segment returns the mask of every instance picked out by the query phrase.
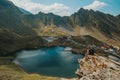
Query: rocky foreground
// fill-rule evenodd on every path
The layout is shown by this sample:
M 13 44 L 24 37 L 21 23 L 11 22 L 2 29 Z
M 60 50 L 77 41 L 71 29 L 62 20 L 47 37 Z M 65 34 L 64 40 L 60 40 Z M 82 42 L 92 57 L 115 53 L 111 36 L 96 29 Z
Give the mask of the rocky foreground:
M 118 63 L 109 59 L 99 56 L 89 56 L 86 58 L 84 58 L 80 60 L 78 60 L 80 65 L 80 67 L 76 72 L 76 73 L 78 76 L 80 78 L 75 80 L 120 80 L 120 63 Z
M 116 62 L 104 57 L 100 56 L 90 56 L 90 54 L 87 58 L 85 57 L 82 59 L 78 60 L 79 64 L 80 64 L 80 68 L 78 69 L 77 69 L 76 73 L 78 76 L 78 78 L 67 79 L 63 78 L 51 77 L 43 76 L 36 74 L 29 74 L 25 72 L 20 68 L 14 64 L 10 63 L 9 60 L 4 60 L 4 65 L 2 60 L 2 63 L 0 63 L 0 80 L 120 80 L 120 63 Z

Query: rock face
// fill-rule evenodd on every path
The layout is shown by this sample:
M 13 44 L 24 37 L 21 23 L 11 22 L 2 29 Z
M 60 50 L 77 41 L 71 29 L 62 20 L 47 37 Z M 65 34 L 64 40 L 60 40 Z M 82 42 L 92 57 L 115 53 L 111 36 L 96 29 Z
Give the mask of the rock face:
M 120 63 L 115 62 L 100 56 L 88 56 L 88 58 L 84 58 L 80 60 L 78 60 L 80 64 L 80 70 L 79 68 L 76 72 L 77 76 L 78 74 L 79 80 L 120 80 Z

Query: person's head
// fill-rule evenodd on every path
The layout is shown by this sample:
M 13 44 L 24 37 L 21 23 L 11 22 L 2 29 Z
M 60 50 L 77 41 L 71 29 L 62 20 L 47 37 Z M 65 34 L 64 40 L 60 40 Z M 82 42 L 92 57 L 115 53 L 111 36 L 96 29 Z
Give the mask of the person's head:
M 87 49 L 90 49 L 91 45 L 89 45 L 91 44 L 87 45 Z

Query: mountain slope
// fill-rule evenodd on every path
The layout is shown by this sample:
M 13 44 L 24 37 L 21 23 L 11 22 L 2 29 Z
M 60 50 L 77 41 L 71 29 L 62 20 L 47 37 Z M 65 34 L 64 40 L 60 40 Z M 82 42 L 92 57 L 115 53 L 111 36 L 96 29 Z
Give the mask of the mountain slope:
M 34 27 L 39 27 L 39 26 L 50 26 L 52 24 L 55 25 L 56 27 L 63 27 L 63 28 L 66 28 L 66 29 L 71 30 L 72 29 L 72 26 L 70 25 L 70 22 L 66 18 L 56 15 L 52 13 L 49 13 L 47 14 L 40 12 L 38 14 L 35 15 L 32 15 L 32 14 L 31 15 L 26 15 L 24 19 L 26 22 L 30 23 L 31 25 L 34 25 Z M 31 23 L 31 22 L 33 22 Z M 34 23 L 32 24 L 32 23 Z
M 96 11 L 96 12 L 92 10 L 86 10 L 81 8 L 78 12 L 72 15 L 70 16 L 72 17 L 70 17 L 74 25 L 76 25 L 80 27 L 85 27 L 90 30 L 91 28 L 91 31 L 93 27 L 94 28 L 98 30 L 103 34 L 109 37 L 111 37 L 113 33 L 114 34 L 120 35 L 118 32 L 120 31 L 120 29 L 119 25 L 116 24 L 116 17 L 115 17 L 111 15 L 102 13 L 103 12 Z
M 75 13 L 70 16 L 67 16 L 63 17 L 55 15 L 51 13 L 46 14 L 41 12 L 37 13 L 39 14 L 33 15 L 28 15 L 26 19 L 27 19 L 28 24 L 31 23 L 31 25 L 32 25 L 38 29 L 41 27 L 50 27 L 50 26 L 59 28 L 60 27 L 66 30 L 70 30 L 69 31 L 74 33 L 74 35 L 84 35 L 88 34 L 94 37 L 98 37 L 97 40 L 98 39 L 102 38 L 103 36 L 104 40 L 108 38 L 113 38 L 117 36 L 120 36 L 120 32 L 119 34 L 120 28 L 120 24 L 119 24 L 120 22 L 118 17 L 113 16 L 109 14 L 105 14 L 101 12 L 97 11 L 90 10 L 86 10 L 82 8 L 77 12 Z M 61 30 L 65 32 L 67 31 Z M 99 35 L 101 37 L 99 38 L 99 37 Z
M 119 22 L 118 17 L 113 16 L 109 14 L 105 14 L 101 12 L 97 11 L 90 10 L 86 10 L 82 8 L 77 12 L 75 13 L 70 16 L 67 16 L 63 17 L 55 15 L 51 13 L 46 14 L 41 12 L 37 13 L 39 14 L 33 15 L 29 15 L 25 16 L 24 20 L 26 21 L 24 22 L 28 22 L 27 24 L 33 25 L 30 27 L 34 26 L 37 30 L 38 34 L 41 29 L 41 27 L 51 27 L 51 26 L 53 27 L 60 28 L 60 27 L 64 29 L 66 30 L 61 30 L 64 31 L 63 34 L 67 30 L 74 33 L 74 35 L 82 35 L 91 34 L 91 36 L 96 37 L 98 37 L 98 39 L 102 38 L 103 36 L 104 40 L 107 38 L 113 38 L 114 36 L 118 36 L 120 35 L 119 33 L 120 29 L 119 25 L 120 27 L 120 20 Z M 48 31 L 49 33 L 49 30 Z M 100 38 L 99 37 L 100 35 Z
M 4 28 L 10 29 L 9 30 L 21 35 L 28 35 L 36 33 L 32 30 L 32 28 L 31 28 L 27 25 L 24 24 L 24 22 L 22 22 L 22 18 L 24 15 L 13 3 L 7 0 L 0 0 L 0 27 L 1 29 Z
M 6 49 L 8 50 L 6 46 L 6 48 L 4 48 L 4 45 L 9 45 L 7 46 L 11 45 L 9 44 L 10 42 L 8 44 L 3 41 L 11 41 L 14 42 L 13 48 L 17 47 L 15 46 L 17 45 L 15 44 L 20 45 L 18 49 L 22 48 L 27 47 L 25 42 L 29 41 L 29 39 L 37 38 L 35 37 L 37 36 L 59 36 L 57 37 L 64 36 L 74 36 L 89 35 L 103 42 L 106 42 L 110 44 L 120 45 L 120 32 L 119 34 L 120 28 L 120 15 L 116 16 L 114 16 L 97 11 L 90 10 L 86 10 L 82 8 L 77 12 L 73 14 L 70 16 L 66 16 L 62 17 L 54 14 L 52 13 L 44 14 L 46 13 L 39 12 L 39 13 L 35 15 L 31 14 L 26 14 L 24 13 L 17 7 L 11 2 L 7 0 L 0 0 L 0 36 L 2 36 L 0 42 L 1 44 L 2 42 L 0 53 L 1 51 Z M 36 40 L 40 42 L 37 43 L 41 43 L 41 38 L 38 37 Z M 24 39 L 22 42 L 18 42 L 23 38 Z M 33 38 L 25 37 L 23 36 L 30 36 Z M 31 46 L 36 45 L 38 45 L 33 43 L 33 45 L 31 43 Z M 7 52 L 11 52 L 13 51 L 5 51 Z M 22 46 L 21 48 L 21 44 L 23 44 Z M 17 50 L 16 48 L 15 50 Z M 40 41 L 39 40 L 40 38 Z
M 3 28 L 8 28 L 16 33 L 20 34 L 24 34 L 30 35 L 36 33 L 34 32 L 39 33 L 41 27 L 48 27 L 50 26 L 59 28 L 60 27 L 64 29 L 69 31 L 74 32 L 74 35 L 81 35 L 91 34 L 95 37 L 99 35 L 93 35 L 97 33 L 94 32 L 96 32 L 102 36 L 100 37 L 106 37 L 111 38 L 115 35 L 116 36 L 120 36 L 120 32 L 119 34 L 120 28 L 120 24 L 119 16 L 116 17 L 111 15 L 102 13 L 102 12 L 90 10 L 86 10 L 82 8 L 77 12 L 71 15 L 72 16 L 67 16 L 63 17 L 56 15 L 52 13 L 44 14 L 46 13 L 39 12 L 39 13 L 35 15 L 31 14 L 26 14 L 22 12 L 11 2 L 7 0 L 1 0 L 0 3 L 0 7 L 1 9 L 0 14 L 0 18 L 2 18 L 2 20 L 0 20 L 0 27 Z M 76 27 L 77 29 L 79 31 L 76 31 Z M 24 11 L 25 13 L 25 10 Z

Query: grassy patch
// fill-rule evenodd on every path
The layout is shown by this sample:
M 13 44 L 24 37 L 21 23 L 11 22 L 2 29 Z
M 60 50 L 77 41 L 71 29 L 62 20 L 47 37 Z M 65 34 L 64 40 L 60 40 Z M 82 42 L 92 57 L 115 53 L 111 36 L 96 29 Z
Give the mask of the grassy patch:
M 26 75 L 28 74 L 23 71 L 23 70 L 16 66 L 12 64 L 10 65 L 11 64 L 7 65 L 0 65 L 0 80 L 17 80 L 25 76 Z
M 32 75 L 28 75 L 21 79 L 19 80 L 59 80 L 59 78 L 58 78 L 53 77 L 41 76 L 37 74 L 30 74 Z

